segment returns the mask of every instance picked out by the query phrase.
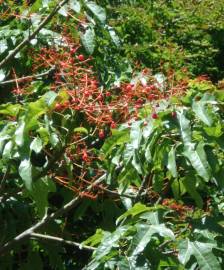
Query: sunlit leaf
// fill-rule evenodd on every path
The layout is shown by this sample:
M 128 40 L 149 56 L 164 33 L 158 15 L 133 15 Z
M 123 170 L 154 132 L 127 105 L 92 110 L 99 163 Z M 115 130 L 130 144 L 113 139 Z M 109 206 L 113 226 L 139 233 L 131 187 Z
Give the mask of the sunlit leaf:
M 197 146 L 195 150 L 191 147 L 187 147 L 184 152 L 184 156 L 185 155 L 187 159 L 189 159 L 193 167 L 196 171 L 205 181 L 209 181 L 211 177 L 211 169 L 207 160 L 206 154 L 204 150 L 204 143 L 202 142 L 200 142 Z
M 19 174 L 24 182 L 25 185 L 28 190 L 32 190 L 32 166 L 31 161 L 27 158 L 21 161 L 21 162 L 18 170 Z
M 170 171 L 173 177 L 177 177 L 177 171 L 176 160 L 175 151 L 175 147 L 172 147 L 168 155 L 168 162 L 167 167 Z
M 88 8 L 96 17 L 101 23 L 105 23 L 106 19 L 106 14 L 104 9 L 100 6 L 93 2 L 87 2 L 86 5 Z
M 95 47 L 95 33 L 94 29 L 90 28 L 88 28 L 86 29 L 84 34 L 81 34 L 81 40 L 84 47 L 88 54 L 93 54 Z
M 30 147 L 30 149 L 36 152 L 36 153 L 40 153 L 43 147 L 42 140 L 38 137 L 37 137 L 31 142 Z
M 179 245 L 179 253 L 178 257 L 181 263 L 185 265 L 186 265 L 188 261 L 189 261 L 191 256 L 195 257 L 199 266 L 201 270 L 212 270 L 214 269 L 221 270 L 222 268 L 214 254 L 212 253 L 212 249 L 216 247 L 215 244 L 199 242 L 197 241 L 193 241 L 193 242 L 188 239 L 184 240 L 182 240 Z

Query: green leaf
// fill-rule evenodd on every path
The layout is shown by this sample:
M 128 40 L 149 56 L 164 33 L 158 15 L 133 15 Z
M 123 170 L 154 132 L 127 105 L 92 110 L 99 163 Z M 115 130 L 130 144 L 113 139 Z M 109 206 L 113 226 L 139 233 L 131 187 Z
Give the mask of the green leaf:
M 129 165 L 125 166 L 125 167 L 122 171 L 118 176 L 117 179 L 118 184 L 119 182 L 119 189 L 121 192 L 121 193 L 125 192 L 126 189 L 132 184 L 137 185 L 135 186 L 140 186 L 141 180 L 136 170 L 134 167 Z
M 15 142 L 18 146 L 22 147 L 20 146 L 23 146 L 24 142 L 25 128 L 25 123 L 23 119 L 19 124 L 19 125 L 15 132 Z
M 155 127 L 153 124 L 153 122 L 149 120 L 150 121 L 148 121 L 146 126 L 144 126 L 143 131 L 143 136 L 145 139 L 149 137 L 152 133 Z
M 219 123 L 217 123 L 216 126 L 208 127 L 204 127 L 205 132 L 209 135 L 209 136 L 218 138 L 218 137 L 222 136 L 223 132 L 222 129 L 222 125 Z
M 74 0 L 70 0 L 69 3 L 69 5 L 70 9 L 71 9 L 77 13 L 79 13 L 81 9 L 81 5 L 80 5 L 79 1 Z
M 185 115 L 185 111 L 183 109 L 179 111 L 177 111 L 177 117 L 179 124 L 180 127 L 180 131 L 184 144 L 188 145 L 187 144 L 191 143 L 191 131 L 190 120 L 187 119 Z
M 108 25 L 106 27 L 114 44 L 118 47 L 120 46 L 120 39 L 113 28 Z
M 142 165 L 142 163 L 139 156 L 138 152 L 135 151 L 133 157 L 132 161 L 131 162 L 131 163 L 138 173 L 141 175 L 143 174 L 141 163 Z
M 25 125 L 25 131 L 27 132 L 38 125 L 38 121 L 37 121 L 39 117 L 47 112 L 47 104 L 46 99 L 45 101 L 46 96 L 44 96 L 38 100 L 37 101 L 28 103 L 27 107 L 25 109 L 24 119 Z
M 186 176 L 180 179 L 182 180 L 185 187 L 187 191 L 190 195 L 195 201 L 198 207 L 201 208 L 203 207 L 203 201 L 199 193 L 197 192 L 196 187 L 196 180 L 194 175 L 190 175 Z
M 145 219 L 151 223 L 153 225 L 159 225 L 161 222 L 162 211 L 157 210 L 157 211 L 144 212 L 144 213 L 140 215 L 140 219 Z
M 59 10 L 58 13 L 63 16 L 66 17 L 68 16 L 68 5 L 66 5 L 62 6 Z
M 112 136 L 106 140 L 104 144 L 101 149 L 102 149 L 103 153 L 107 156 L 111 153 L 112 149 L 117 145 L 121 145 L 129 141 L 130 137 L 129 135 L 129 131 L 127 129 L 125 130 L 112 130 Z
M 134 149 L 138 149 L 141 141 L 142 137 L 141 122 L 140 121 L 132 123 L 130 134 L 131 145 L 132 145 Z
M 135 153 L 135 149 L 134 149 L 132 144 L 131 143 L 127 143 L 123 152 L 123 161 L 125 165 L 126 168 L 128 164 L 129 164 Z
M 46 177 L 47 178 L 38 179 L 38 181 L 35 181 L 32 186 L 32 190 L 30 194 L 36 204 L 38 214 L 41 219 L 45 214 L 48 206 L 48 193 L 50 192 L 54 192 L 56 191 L 56 187 L 54 183 L 50 178 Z
M 104 24 L 106 20 L 106 13 L 104 9 L 105 8 L 103 8 L 95 3 L 93 2 L 87 2 L 86 5 L 87 7 L 95 16 L 102 24 Z
M 216 247 L 216 245 L 215 244 L 199 242 L 197 241 L 192 242 L 188 239 L 180 241 L 180 242 L 178 246 L 179 250 L 178 258 L 181 263 L 185 265 L 186 265 L 188 261 L 189 261 L 191 256 L 195 257 L 200 268 L 200 270 L 213 270 L 213 269 L 217 270 L 221 270 L 221 267 L 217 259 L 212 252 L 212 249 Z
M 40 127 L 37 131 L 38 135 L 39 134 L 43 144 L 46 145 L 48 144 L 50 136 L 49 137 L 49 133 L 47 129 L 48 128 Z
M 117 225 L 120 221 L 129 216 L 133 217 L 139 214 L 144 212 L 149 211 L 150 208 L 144 205 L 145 204 L 138 203 L 136 204 L 135 204 L 132 208 L 127 211 L 117 219 L 116 223 Z
M 178 174 L 177 173 L 176 161 L 175 152 L 175 146 L 173 146 L 168 154 L 168 162 L 167 167 L 168 169 L 171 173 L 174 178 L 176 178 Z
M 206 102 L 202 101 L 194 101 L 192 105 L 192 109 L 195 113 L 197 117 L 207 125 L 210 126 L 212 125 L 213 121 L 206 108 Z
M 88 130 L 86 128 L 82 127 L 78 127 L 74 129 L 74 132 L 83 133 L 88 134 Z
M 50 141 L 51 145 L 55 147 L 59 145 L 60 145 L 60 141 L 59 137 L 56 133 L 52 132 L 50 134 Z
M 163 224 L 154 225 L 138 224 L 136 225 L 137 231 L 137 233 L 133 239 L 132 245 L 136 245 L 132 253 L 132 256 L 135 256 L 142 252 L 150 241 L 152 236 L 152 235 L 157 234 L 163 237 L 165 237 L 175 240 L 175 238 L 174 233 Z
M 0 55 L 4 53 L 8 48 L 7 41 L 3 39 L 4 40 L 0 40 Z M 0 72 L 1 74 L 1 69 Z
M 211 176 L 211 169 L 207 160 L 206 154 L 204 150 L 204 144 L 205 143 L 201 142 L 197 145 L 196 150 L 192 149 L 192 147 L 187 147 L 184 152 L 184 155 L 190 160 L 191 164 L 198 174 L 200 176 L 206 181 L 208 182 L 210 180 Z
M 12 154 L 12 150 L 14 145 L 12 140 L 8 141 L 10 142 L 7 142 L 4 148 L 4 150 L 2 154 L 2 157 L 5 159 L 10 159 Z
M 111 249 L 115 247 L 120 239 L 127 231 L 130 227 L 131 226 L 120 226 L 122 227 L 118 227 L 115 232 L 111 233 L 108 232 L 104 237 L 101 244 L 95 252 L 95 256 L 96 260 L 99 260 L 108 254 L 111 250 Z
M 40 153 L 43 147 L 43 146 L 41 138 L 37 137 L 31 142 L 30 147 L 30 149 L 37 153 L 37 154 Z
M 94 29 L 90 28 L 87 28 L 84 34 L 81 34 L 81 40 L 84 47 L 87 53 L 91 55 L 92 54 L 93 54 L 95 47 L 95 33 Z
M 172 181 L 171 185 L 172 191 L 174 195 L 175 200 L 180 200 L 182 195 L 186 194 L 187 191 L 186 188 L 181 180 L 177 178 L 176 178 Z
M 0 82 L 4 80 L 6 76 L 5 71 L 4 73 L 3 69 L 0 69 Z
M 0 114 L 8 115 L 9 116 L 16 116 L 18 113 L 21 107 L 21 105 L 19 104 L 4 104 L 0 105 Z
M 48 106 L 51 106 L 53 104 L 57 97 L 58 96 L 57 93 L 53 92 L 54 91 L 50 91 L 46 93 L 45 93 L 43 97 L 44 100 Z
M 101 243 L 102 239 L 103 238 L 105 234 L 103 230 L 101 229 L 97 229 L 95 234 L 94 235 L 89 237 L 89 238 L 82 242 L 82 245 L 86 245 L 95 246 Z
M 28 190 L 32 190 L 32 165 L 30 159 L 25 159 L 21 161 L 18 171 L 20 176 L 24 182 L 25 186 Z

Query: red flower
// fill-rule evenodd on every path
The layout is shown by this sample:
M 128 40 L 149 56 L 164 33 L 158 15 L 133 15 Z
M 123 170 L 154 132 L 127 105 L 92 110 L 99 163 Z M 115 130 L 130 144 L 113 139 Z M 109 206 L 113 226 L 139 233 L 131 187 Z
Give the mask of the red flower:
M 151 115 L 153 119 L 158 119 L 158 114 L 156 113 L 154 113 Z
M 84 55 L 80 54 L 79 56 L 78 54 L 78 60 L 80 61 L 84 61 L 85 59 Z
M 112 124 L 109 126 L 113 129 L 115 129 L 117 125 L 116 124 L 114 121 L 110 123 Z
M 133 85 L 129 84 L 126 86 L 126 90 L 129 91 L 131 91 L 133 87 Z
M 86 151 L 87 150 L 83 150 L 82 156 L 82 160 L 86 162 L 87 160 L 88 162 L 88 155 Z
M 102 130 L 99 130 L 99 134 L 98 134 L 100 139 L 103 139 L 105 136 L 104 130 L 100 129 Z

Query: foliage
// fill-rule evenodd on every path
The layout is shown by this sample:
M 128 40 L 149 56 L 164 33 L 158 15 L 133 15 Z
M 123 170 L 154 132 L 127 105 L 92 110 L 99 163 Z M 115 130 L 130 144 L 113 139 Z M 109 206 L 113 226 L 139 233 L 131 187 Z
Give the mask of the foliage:
M 106 269 L 224 269 L 223 247 L 224 204 L 223 159 L 224 114 L 223 109 L 223 80 L 223 64 L 220 59 L 223 54 L 223 40 L 222 1 L 205 1 L 201 2 L 176 0 L 170 1 L 76 1 L 18 1 L 3 1 L 0 11 L 0 78 L 1 100 L 0 109 L 0 218 L 2 222 L 0 226 L 0 264 L 2 269 Z M 40 25 L 48 17 L 48 24 Z
M 223 17 L 221 10 L 223 10 L 223 1 L 199 1 L 201 2 L 190 1 L 186 2 L 181 0 L 165 1 L 152 1 L 103 1 L 108 10 L 110 21 L 121 37 L 123 37 L 123 53 L 127 55 L 133 62 L 137 61 L 155 70 L 163 69 L 165 73 L 172 69 L 178 70 L 182 68 L 187 69 L 190 74 L 195 75 L 207 74 L 214 79 L 223 78 L 223 65 L 221 60 L 223 56 L 223 27 Z M 97 2 L 102 4 L 102 0 Z
M 222 250 L 219 245 L 219 241 L 216 241 L 221 234 L 213 229 L 203 230 L 199 221 L 194 217 L 188 217 L 193 212 L 188 209 L 182 207 L 182 223 L 176 221 L 176 213 L 171 210 L 160 206 L 148 207 L 142 204 L 138 203 L 131 208 L 117 220 L 117 226 L 116 231 L 112 232 L 98 233 L 94 234 L 94 241 L 101 239 L 101 243 L 93 254 L 93 259 L 85 269 L 116 269 L 116 267 L 123 269 L 170 269 L 170 267 L 177 269 L 195 269 L 197 264 L 202 269 L 222 269 L 219 261 L 220 257 L 214 254 L 216 250 Z M 194 228 L 189 227 L 189 218 L 191 222 L 195 222 Z M 93 243 L 93 236 L 84 243 Z M 172 230 L 169 228 L 172 221 Z M 151 255 L 156 253 L 156 257 Z M 213 221 L 215 225 L 217 221 Z

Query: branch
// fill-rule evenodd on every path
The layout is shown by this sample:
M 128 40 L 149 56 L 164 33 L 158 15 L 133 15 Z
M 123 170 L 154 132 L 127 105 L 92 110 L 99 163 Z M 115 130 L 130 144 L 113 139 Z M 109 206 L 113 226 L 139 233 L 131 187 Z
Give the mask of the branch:
M 117 192 L 106 188 L 100 185 L 99 186 L 95 186 L 98 188 L 110 194 L 112 194 L 118 197 L 122 197 L 131 199 L 135 199 L 136 196 L 135 195 L 121 194 Z
M 14 245 L 30 237 L 31 234 L 35 232 L 34 231 L 41 228 L 48 223 L 53 220 L 72 209 L 78 202 L 80 198 L 78 195 L 77 197 L 72 200 L 57 211 L 48 216 L 45 216 L 45 217 L 30 228 L 26 230 L 17 236 L 12 240 L 8 242 L 0 248 L 0 255 L 2 255 L 8 251 L 10 251 Z
M 4 85 L 13 83 L 16 82 L 14 83 L 22 82 L 27 80 L 31 80 L 37 78 L 41 78 L 48 75 L 55 70 L 55 66 L 52 66 L 51 69 L 48 70 L 48 71 L 38 74 L 29 76 L 25 76 L 17 79 L 14 79 L 6 81 L 0 82 L 0 85 Z
M 37 35 L 40 31 L 54 16 L 62 6 L 68 2 L 68 0 L 62 0 L 62 1 L 57 3 L 57 4 L 50 14 L 37 26 L 36 30 L 35 30 L 26 38 L 13 50 L 0 62 L 0 68 L 1 68 L 12 58 L 22 49 Z
M 41 228 L 51 221 L 55 219 L 69 211 L 77 205 L 81 198 L 81 196 L 78 196 L 72 200 L 61 208 L 55 212 L 47 216 L 43 217 L 43 219 L 38 222 L 34 225 L 15 237 L 14 239 L 8 242 L 1 247 L 0 248 L 0 256 L 11 250 L 15 244 L 17 244 L 22 241 L 28 239 L 34 232 L 35 231 Z M 105 175 L 103 175 L 85 190 L 91 190 L 91 189 L 94 185 L 101 182 L 105 177 Z
M 79 243 L 67 240 L 65 240 L 62 238 L 57 237 L 53 236 L 47 235 L 36 233 L 32 233 L 30 236 L 30 238 L 45 240 L 48 240 L 58 242 L 62 244 L 65 244 L 73 246 L 79 248 L 81 251 L 81 249 L 85 249 L 90 251 L 94 251 L 96 248 L 85 245 L 83 245 Z

